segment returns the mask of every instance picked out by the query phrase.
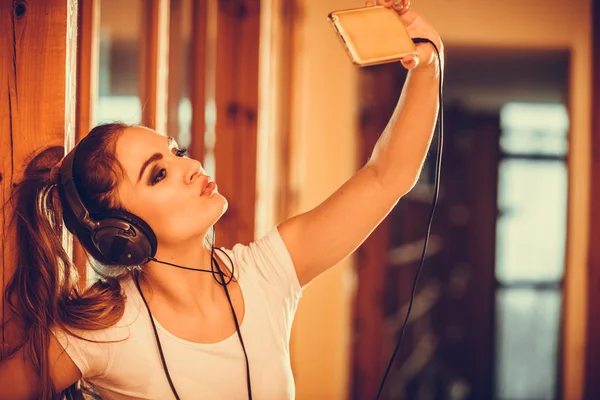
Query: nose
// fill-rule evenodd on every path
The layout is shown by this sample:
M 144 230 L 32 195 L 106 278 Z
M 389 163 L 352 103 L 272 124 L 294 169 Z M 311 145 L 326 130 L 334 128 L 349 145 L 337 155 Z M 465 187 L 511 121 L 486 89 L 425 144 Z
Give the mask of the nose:
M 186 177 L 186 183 L 190 184 L 191 183 L 195 182 L 202 174 L 203 170 L 201 165 L 199 161 L 191 159 L 188 160 L 190 161 Z

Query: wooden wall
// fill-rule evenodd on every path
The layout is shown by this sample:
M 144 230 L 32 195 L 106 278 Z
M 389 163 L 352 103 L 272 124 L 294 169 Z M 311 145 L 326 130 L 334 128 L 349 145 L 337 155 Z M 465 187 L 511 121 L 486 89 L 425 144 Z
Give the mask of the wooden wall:
M 237 243 L 247 243 L 254 238 L 255 225 L 256 175 L 257 149 L 259 54 L 261 0 L 253 0 L 241 1 L 227 0 L 218 2 L 216 57 L 215 73 L 216 79 L 215 99 L 217 112 L 215 154 L 216 164 L 216 179 L 220 192 L 229 200 L 229 209 L 217 225 L 217 245 L 229 247 Z
M 0 113 L 0 201 L 4 204 L 8 199 L 12 188 L 22 175 L 25 161 L 30 154 L 44 147 L 53 145 L 72 146 L 74 142 L 76 123 L 75 117 L 76 81 L 77 0 L 36 0 L 24 1 L 0 0 L 0 47 L 1 51 L 0 66 Z M 6 206 L 0 216 L 0 236 L 1 284 L 4 288 L 14 268 L 13 250 L 14 240 L 8 225 L 12 207 Z M 15 343 L 5 328 L 0 339 L 10 345 Z M 8 317 L 7 307 L 2 302 L 2 322 L 6 322 Z
M 204 160 L 206 123 L 204 119 L 207 101 L 215 101 L 219 123 L 216 130 L 216 179 L 221 190 L 229 200 L 230 208 L 218 229 L 218 246 L 229 246 L 238 242 L 249 242 L 255 238 L 256 178 L 260 21 L 260 0 L 200 0 L 192 2 L 192 15 L 181 12 L 182 1 L 155 0 L 142 3 L 142 9 L 127 10 L 141 15 L 143 31 L 131 33 L 142 38 L 138 76 L 142 108 L 142 123 L 166 134 L 169 107 L 168 98 L 176 95 L 173 85 L 169 86 L 169 44 L 173 47 L 173 58 L 184 44 L 170 41 L 170 10 L 174 9 L 175 24 L 182 23 L 189 31 L 190 64 L 188 81 L 192 83 L 190 94 L 193 112 L 191 153 L 196 159 Z M 92 126 L 98 93 L 98 47 L 100 18 L 113 18 L 110 14 L 100 16 L 100 0 L 36 0 L 24 1 L 0 0 L 1 81 L 0 106 L 0 201 L 6 202 L 13 186 L 19 180 L 27 155 L 49 145 L 65 146 L 68 151 L 80 139 L 84 137 Z M 3 290 L 14 268 L 12 261 L 12 239 L 7 223 L 12 209 L 6 206 L 0 216 L 0 258 L 2 262 L 0 281 Z M 86 258 L 81 249 L 75 247 L 74 256 L 85 283 Z M 6 307 L 2 306 L 2 322 L 8 318 Z M 217 27 L 216 35 L 209 36 L 208 28 Z M 181 82 L 182 76 L 172 76 L 173 83 Z
M 592 86 L 592 129 L 591 162 L 592 172 L 590 201 L 592 205 L 590 212 L 590 227 L 589 260 L 587 271 L 588 276 L 587 287 L 587 323 L 587 347 L 585 365 L 585 392 L 586 398 L 600 398 L 600 382 L 598 378 L 600 374 L 600 208 L 597 203 L 600 196 L 600 72 L 599 68 L 600 62 L 600 5 L 596 0 L 593 4 L 592 16 L 593 20 L 592 47 L 592 63 L 593 67 Z

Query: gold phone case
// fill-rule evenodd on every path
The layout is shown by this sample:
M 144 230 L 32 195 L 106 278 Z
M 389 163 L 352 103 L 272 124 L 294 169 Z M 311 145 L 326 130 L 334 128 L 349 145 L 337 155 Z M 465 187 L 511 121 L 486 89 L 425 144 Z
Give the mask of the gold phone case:
M 340 38 L 353 63 L 359 66 L 366 66 L 398 61 L 407 55 L 416 53 L 416 47 L 397 13 L 392 9 L 381 6 L 368 7 L 331 12 L 328 16 L 329 21 Z

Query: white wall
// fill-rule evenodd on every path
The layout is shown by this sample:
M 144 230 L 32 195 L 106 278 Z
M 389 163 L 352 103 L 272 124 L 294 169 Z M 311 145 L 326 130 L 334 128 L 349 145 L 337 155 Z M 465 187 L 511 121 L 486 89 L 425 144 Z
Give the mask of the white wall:
M 297 156 L 295 160 L 295 183 L 298 195 L 298 211 L 304 211 L 317 205 L 349 178 L 357 168 L 355 157 L 357 142 L 356 100 L 357 96 L 357 70 L 348 59 L 326 18 L 329 11 L 352 7 L 352 2 L 342 0 L 318 1 L 305 1 L 299 1 L 302 9 L 301 18 L 297 21 L 295 75 L 293 94 L 294 109 L 292 119 L 293 150 Z M 352 289 L 352 260 L 347 260 L 315 281 L 305 290 L 295 321 L 292 340 L 292 359 L 297 388 L 297 399 L 345 399 L 349 380 L 350 355 L 349 351 L 351 335 L 350 329 Z

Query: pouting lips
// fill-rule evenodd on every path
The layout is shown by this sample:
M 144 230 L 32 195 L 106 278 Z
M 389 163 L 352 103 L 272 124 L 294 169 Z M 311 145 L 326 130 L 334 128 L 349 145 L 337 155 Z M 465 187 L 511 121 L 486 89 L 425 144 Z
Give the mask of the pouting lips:
M 201 193 L 201 196 L 212 196 L 217 187 L 215 182 L 213 181 L 208 181 L 207 185 L 205 187 Z

